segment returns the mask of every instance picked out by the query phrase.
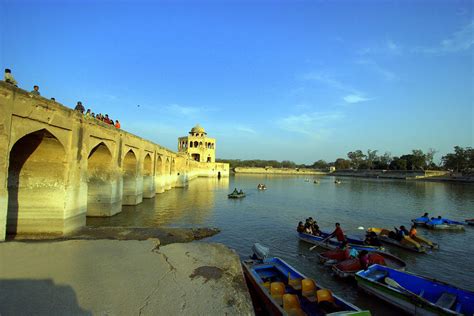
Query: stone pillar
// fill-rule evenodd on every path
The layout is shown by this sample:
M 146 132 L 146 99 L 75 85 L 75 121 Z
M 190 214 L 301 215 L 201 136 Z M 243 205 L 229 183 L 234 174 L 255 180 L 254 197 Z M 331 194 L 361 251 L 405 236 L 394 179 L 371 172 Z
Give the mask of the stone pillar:
M 147 154 L 145 157 L 143 167 L 143 198 L 153 198 L 155 195 L 155 179 L 153 175 L 153 166 L 150 154 Z

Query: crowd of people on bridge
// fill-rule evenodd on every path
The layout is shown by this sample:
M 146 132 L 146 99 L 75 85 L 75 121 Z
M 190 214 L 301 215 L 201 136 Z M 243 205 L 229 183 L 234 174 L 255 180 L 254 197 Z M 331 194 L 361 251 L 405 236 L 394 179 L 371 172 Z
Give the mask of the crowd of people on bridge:
M 86 119 L 95 119 L 105 123 L 116 127 L 117 128 L 121 128 L 120 122 L 116 119 L 115 121 L 106 114 L 104 115 L 101 113 L 96 114 L 89 109 L 86 111 L 81 101 L 78 101 L 74 110 L 75 110 L 83 114 Z M 5 69 L 4 80 L 5 82 L 13 85 L 18 88 L 18 84 L 11 73 L 11 69 Z M 34 84 L 33 89 L 29 94 L 34 95 L 40 96 L 39 86 Z M 55 98 L 51 98 L 52 101 L 56 101 Z

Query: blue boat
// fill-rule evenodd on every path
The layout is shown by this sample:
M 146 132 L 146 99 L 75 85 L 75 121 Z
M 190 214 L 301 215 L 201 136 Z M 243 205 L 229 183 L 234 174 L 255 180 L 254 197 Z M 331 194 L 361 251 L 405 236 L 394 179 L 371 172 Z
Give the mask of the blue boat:
M 420 218 L 412 219 L 412 222 L 417 226 L 426 227 L 431 229 L 444 230 L 463 230 L 465 224 L 462 222 L 452 220 L 443 218 L 434 218 L 430 219 L 427 217 L 418 217 Z
M 244 274 L 249 285 L 254 303 L 265 309 L 268 314 L 273 315 L 312 315 L 316 316 L 323 315 L 351 315 L 366 316 L 371 315 L 369 311 L 362 311 L 357 307 L 334 294 L 328 288 L 322 288 L 320 283 L 308 278 L 280 258 L 274 257 L 259 259 L 254 256 L 254 259 L 244 260 L 242 263 Z
M 330 234 L 326 232 L 321 232 L 320 236 L 313 235 L 306 233 L 297 233 L 300 240 L 316 245 L 318 245 L 324 248 L 332 250 L 340 247 L 342 243 L 336 240 L 329 239 L 325 240 Z M 349 245 L 353 248 L 359 251 L 365 250 L 369 251 L 380 250 L 384 251 L 384 248 L 379 246 L 374 246 L 366 245 L 362 239 L 351 237 L 346 237 Z M 326 240 L 323 242 L 321 241 Z
M 452 285 L 433 279 L 412 273 L 395 270 L 381 265 L 372 265 L 365 271 L 359 271 L 355 276 L 359 287 L 365 291 L 376 296 L 397 307 L 413 315 L 474 315 L 474 292 L 458 288 Z

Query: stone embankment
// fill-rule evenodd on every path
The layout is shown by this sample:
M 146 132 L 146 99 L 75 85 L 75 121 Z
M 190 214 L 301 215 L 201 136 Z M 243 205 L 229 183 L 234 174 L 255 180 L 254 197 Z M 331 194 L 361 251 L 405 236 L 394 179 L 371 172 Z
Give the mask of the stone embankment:
M 326 175 L 329 173 L 320 170 L 314 169 L 290 168 L 277 168 L 267 167 L 263 168 L 251 167 L 237 167 L 233 169 L 235 173 L 244 174 L 265 174 L 288 175 Z
M 421 171 L 409 171 L 387 170 L 337 170 L 330 175 L 337 176 L 357 177 L 366 178 L 379 178 L 394 179 L 415 180 L 431 178 L 438 177 L 444 177 L 450 173 L 446 171 L 431 170 Z
M 37 243 L 25 242 L 9 242 L 0 244 L 0 315 L 254 315 L 253 308 L 244 280 L 238 255 L 233 251 L 223 245 L 197 242 L 191 243 L 175 243 L 163 246 L 156 240 L 150 239 L 145 241 L 133 240 L 82 240 L 50 241 Z

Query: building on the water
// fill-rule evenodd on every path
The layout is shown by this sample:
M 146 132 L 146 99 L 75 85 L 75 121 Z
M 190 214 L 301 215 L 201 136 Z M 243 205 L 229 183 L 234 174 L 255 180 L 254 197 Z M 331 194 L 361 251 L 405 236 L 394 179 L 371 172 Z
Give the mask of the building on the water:
M 187 153 L 191 159 L 200 162 L 204 162 L 215 163 L 215 146 L 216 142 L 215 138 L 209 138 L 204 128 L 198 124 L 194 127 L 193 127 L 189 133 L 189 136 L 180 137 L 178 140 L 178 153 Z

